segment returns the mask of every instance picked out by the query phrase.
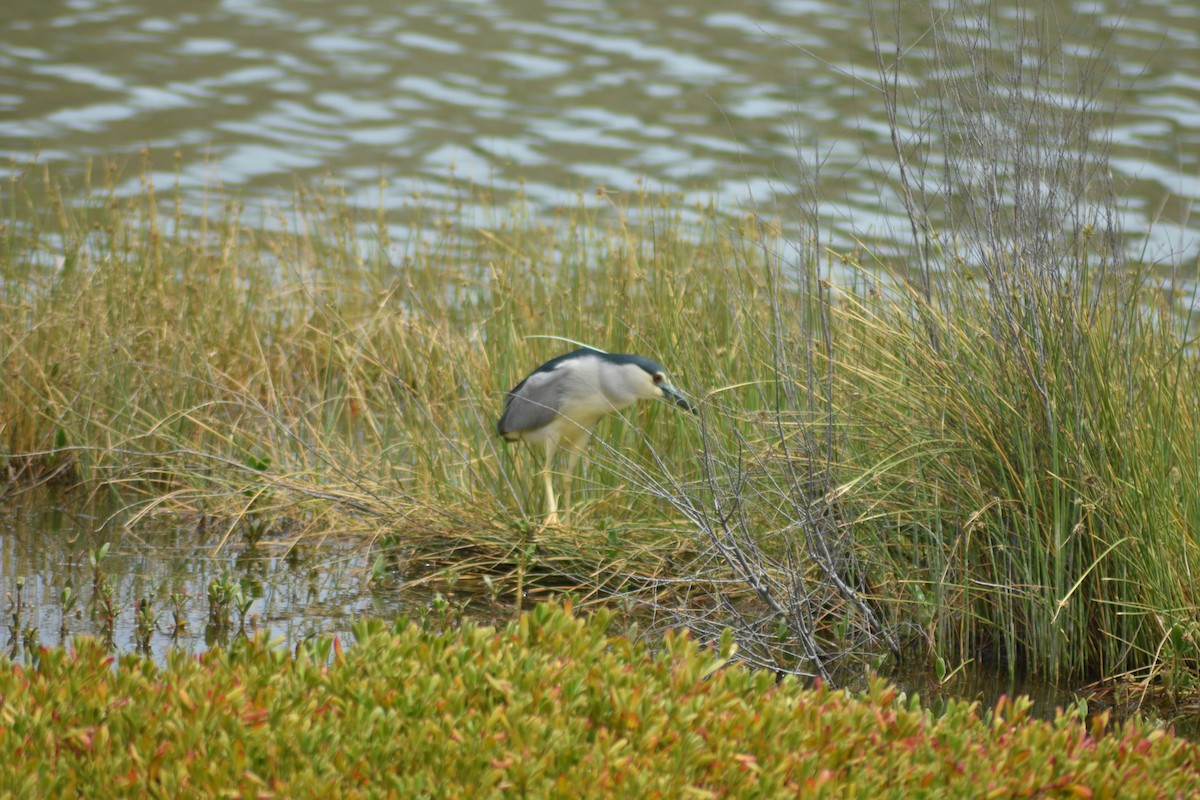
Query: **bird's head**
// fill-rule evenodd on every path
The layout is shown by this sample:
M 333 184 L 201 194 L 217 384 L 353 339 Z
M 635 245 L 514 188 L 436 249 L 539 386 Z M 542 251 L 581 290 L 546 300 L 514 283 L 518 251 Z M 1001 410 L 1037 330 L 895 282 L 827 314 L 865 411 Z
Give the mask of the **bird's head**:
M 648 399 L 661 399 L 696 415 L 696 409 L 688 400 L 685 395 L 670 382 L 663 367 L 652 360 L 634 356 L 634 362 L 641 370 L 644 375 L 642 382 L 642 395 Z

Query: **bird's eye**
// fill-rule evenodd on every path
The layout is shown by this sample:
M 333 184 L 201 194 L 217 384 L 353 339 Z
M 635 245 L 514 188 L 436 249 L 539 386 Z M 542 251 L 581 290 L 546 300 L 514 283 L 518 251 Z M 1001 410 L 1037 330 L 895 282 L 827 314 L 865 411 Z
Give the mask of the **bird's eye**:
M 658 384 L 662 383 L 664 379 L 664 375 L 661 373 L 655 373 L 653 376 L 654 383 Z

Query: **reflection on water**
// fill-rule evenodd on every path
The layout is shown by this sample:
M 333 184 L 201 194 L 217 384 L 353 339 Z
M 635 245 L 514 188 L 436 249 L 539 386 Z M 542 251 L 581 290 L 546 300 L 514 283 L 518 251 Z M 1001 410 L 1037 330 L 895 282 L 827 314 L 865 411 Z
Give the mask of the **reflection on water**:
M 981 710 L 993 709 L 1001 698 L 1027 697 L 1030 701 L 1030 713 L 1034 718 L 1053 719 L 1060 710 L 1073 709 L 1090 716 L 1107 711 L 1113 723 L 1139 715 L 1194 741 L 1200 740 L 1200 714 L 1194 705 L 1174 705 L 1164 698 L 1142 693 L 1134 686 L 1098 686 L 1078 687 L 1067 684 L 1058 685 L 1032 677 L 1013 677 L 999 669 L 969 664 L 941 686 L 928 670 L 918 666 L 902 670 L 889 678 L 903 693 L 920 695 L 922 706 L 936 715 L 942 715 L 951 701 L 975 702 Z
M 264 631 L 290 645 L 316 634 L 346 634 L 353 619 L 370 615 L 390 618 L 419 610 L 429 597 L 410 592 L 404 595 L 368 589 L 366 556 L 326 540 L 319 549 L 272 547 L 268 530 L 259 543 L 250 543 L 241 528 L 222 546 L 227 529 L 173 516 L 132 520 L 137 508 L 84 508 L 77 500 L 41 495 L 0 507 L 0 597 L 5 598 L 3 637 L 8 655 L 19 658 L 34 644 L 57 645 L 80 633 L 106 639 L 117 652 L 141 652 L 161 659 L 170 646 L 196 652 L 226 642 L 240 632 Z M 213 605 L 225 608 L 228 625 L 213 619 Z M 210 584 L 219 594 L 210 597 Z
M 398 212 L 415 191 L 433 206 L 459 201 L 451 175 L 507 192 L 521 191 L 538 205 L 562 204 L 574 190 L 663 188 L 701 202 L 715 196 L 727 208 L 748 200 L 768 209 L 786 206 L 796 186 L 796 148 L 821 159 L 828 188 L 823 219 L 837 237 L 906 231 L 889 186 L 896 170 L 871 47 L 868 0 L 761 0 L 736 6 L 711 0 L 635 4 L 596 0 L 391 3 L 375 0 L 326 3 L 239 0 L 183 5 L 134 0 L 8 0 L 0 33 L 0 147 L 20 165 L 35 157 L 77 170 L 86 155 L 128 157 L 145 145 L 154 153 L 161 186 L 173 183 L 173 153 L 182 152 L 181 186 L 196 200 L 206 187 L 223 186 L 265 203 L 285 201 L 298 179 L 312 183 L 332 176 L 363 204 L 382 204 Z M 1024 13 L 1052 38 L 1066 37 L 1068 54 L 1106 49 L 1100 65 L 1110 71 L 1100 109 L 1114 110 L 1112 162 L 1130 231 L 1139 234 L 1161 219 L 1150 251 L 1194 252 L 1200 228 L 1186 217 L 1200 186 L 1200 5 L 1164 0 L 1139 2 L 1056 0 L 1031 4 L 981 3 L 976 7 L 1003 28 Z M 907 80 L 922 97 L 935 94 L 929 5 L 939 15 L 948 3 L 898 3 Z M 890 3 L 877 3 L 888 48 L 896 30 Z

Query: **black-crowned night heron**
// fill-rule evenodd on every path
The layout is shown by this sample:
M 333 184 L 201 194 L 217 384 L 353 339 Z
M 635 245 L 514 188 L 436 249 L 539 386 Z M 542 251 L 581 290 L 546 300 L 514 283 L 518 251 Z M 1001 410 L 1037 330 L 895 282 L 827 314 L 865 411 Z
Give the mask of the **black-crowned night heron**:
M 662 399 L 693 413 L 694 409 L 681 392 L 668 381 L 663 367 L 654 361 L 638 355 L 608 353 L 590 348 L 582 348 L 546 361 L 508 392 L 497 426 L 498 433 L 508 441 L 523 441 L 544 445 L 546 461 L 542 472 L 547 498 L 546 526 L 558 524 L 557 504 L 551 481 L 551 460 L 559 448 L 568 450 L 569 455 L 564 477 L 564 500 L 569 507 L 571 477 L 597 423 L 605 415 L 622 410 L 643 399 Z

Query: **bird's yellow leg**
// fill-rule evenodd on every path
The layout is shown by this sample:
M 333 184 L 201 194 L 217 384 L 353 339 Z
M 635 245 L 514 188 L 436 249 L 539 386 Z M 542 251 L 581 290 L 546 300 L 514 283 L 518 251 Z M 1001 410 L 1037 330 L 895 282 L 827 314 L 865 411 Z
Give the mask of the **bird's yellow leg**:
M 546 457 L 542 475 L 547 497 L 547 514 L 542 527 L 557 526 L 559 522 L 556 497 L 553 490 L 551 477 L 552 473 L 552 460 L 558 445 L 552 441 L 547 441 L 546 446 Z
M 569 454 L 564 477 L 563 503 L 565 514 L 570 512 L 572 506 L 571 495 L 571 487 L 573 474 L 580 460 L 583 453 L 583 446 L 577 446 L 572 448 Z

